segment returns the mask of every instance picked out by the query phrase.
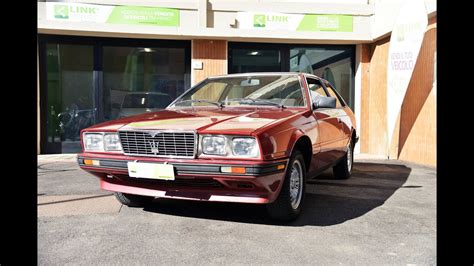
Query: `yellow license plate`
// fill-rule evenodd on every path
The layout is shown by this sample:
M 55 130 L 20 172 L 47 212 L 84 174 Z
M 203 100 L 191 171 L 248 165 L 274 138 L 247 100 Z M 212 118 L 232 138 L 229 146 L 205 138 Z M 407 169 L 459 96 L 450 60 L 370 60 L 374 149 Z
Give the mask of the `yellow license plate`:
M 141 178 L 153 179 L 166 180 L 175 180 L 174 168 L 173 165 L 169 164 L 142 163 L 140 162 L 128 162 L 128 172 L 130 177 Z

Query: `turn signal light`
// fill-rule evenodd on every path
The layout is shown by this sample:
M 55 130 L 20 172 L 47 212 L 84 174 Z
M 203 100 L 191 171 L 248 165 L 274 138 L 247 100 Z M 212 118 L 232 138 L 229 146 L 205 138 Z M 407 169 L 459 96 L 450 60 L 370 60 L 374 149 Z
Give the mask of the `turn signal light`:
M 84 162 L 85 165 L 89 165 L 100 166 L 100 161 L 98 160 L 85 159 Z
M 277 170 L 281 170 L 285 168 L 285 166 L 286 165 L 282 164 L 277 166 Z
M 228 173 L 245 174 L 246 172 L 246 168 L 244 167 L 221 167 L 221 172 Z

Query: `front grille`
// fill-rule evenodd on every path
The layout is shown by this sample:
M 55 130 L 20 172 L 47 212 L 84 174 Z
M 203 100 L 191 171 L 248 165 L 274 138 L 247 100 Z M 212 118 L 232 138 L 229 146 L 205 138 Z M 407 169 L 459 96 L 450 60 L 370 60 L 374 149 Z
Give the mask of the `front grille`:
M 184 132 L 154 131 L 119 131 L 119 136 L 123 150 L 126 155 L 146 156 L 153 157 L 169 157 L 192 158 L 195 156 L 196 146 L 196 134 L 193 132 Z

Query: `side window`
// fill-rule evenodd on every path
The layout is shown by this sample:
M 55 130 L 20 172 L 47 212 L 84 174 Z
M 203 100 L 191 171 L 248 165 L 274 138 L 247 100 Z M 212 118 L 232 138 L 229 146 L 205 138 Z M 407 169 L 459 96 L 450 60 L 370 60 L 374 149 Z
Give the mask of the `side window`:
M 307 78 L 307 82 L 309 89 L 310 94 L 314 103 L 316 97 L 322 96 L 327 97 L 327 95 L 320 81 L 315 79 Z
M 336 99 L 336 108 L 339 108 L 343 106 L 341 103 L 340 99 L 336 93 L 334 92 L 334 88 L 328 83 L 326 82 L 325 84 L 328 92 L 330 96 L 331 97 L 335 97 Z

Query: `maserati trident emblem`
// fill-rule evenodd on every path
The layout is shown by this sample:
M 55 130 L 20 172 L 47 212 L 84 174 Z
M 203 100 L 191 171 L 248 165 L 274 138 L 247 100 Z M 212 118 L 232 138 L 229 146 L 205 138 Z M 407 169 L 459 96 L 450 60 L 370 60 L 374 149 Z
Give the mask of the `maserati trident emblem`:
M 150 141 L 149 140 L 149 144 L 151 148 L 151 152 L 155 154 L 156 156 L 159 152 L 159 149 L 158 148 L 159 142 L 154 140 Z

